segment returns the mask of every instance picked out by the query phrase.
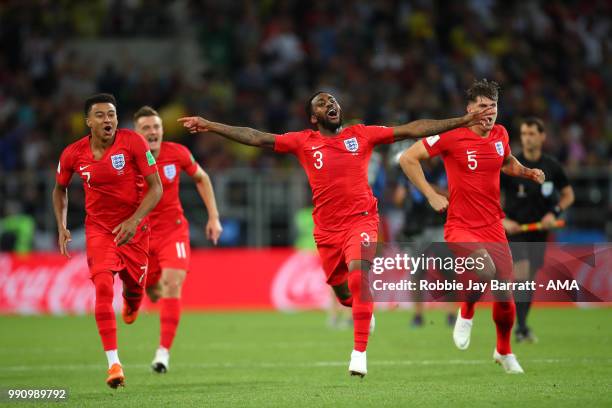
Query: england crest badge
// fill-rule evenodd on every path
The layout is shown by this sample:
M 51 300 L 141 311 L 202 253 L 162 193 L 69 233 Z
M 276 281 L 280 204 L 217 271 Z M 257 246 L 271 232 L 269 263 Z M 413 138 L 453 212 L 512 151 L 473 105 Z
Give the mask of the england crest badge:
M 498 155 L 503 157 L 504 155 L 504 147 L 502 141 L 498 141 L 496 142 L 495 143 L 495 147 L 498 154 Z
M 172 181 L 176 175 L 176 168 L 174 164 L 168 164 L 170 165 L 166 165 L 163 167 L 163 171 L 166 178 L 170 181 Z
M 125 159 L 124 154 L 120 153 L 121 154 L 112 155 L 111 157 L 111 161 L 113 168 L 117 170 L 121 170 L 124 168 L 125 164 Z
M 354 137 L 353 137 L 349 139 L 345 139 L 344 142 L 346 149 L 351 152 L 355 152 L 357 151 L 359 146 L 358 143 L 357 139 Z

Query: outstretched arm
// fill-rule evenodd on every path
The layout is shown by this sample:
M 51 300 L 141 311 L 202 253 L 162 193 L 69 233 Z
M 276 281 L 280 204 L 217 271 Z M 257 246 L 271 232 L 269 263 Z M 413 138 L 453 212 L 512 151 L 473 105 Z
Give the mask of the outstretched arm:
M 538 169 L 534 169 L 528 168 L 524 166 L 511 154 L 504 159 L 504 162 L 502 168 L 502 172 L 510 176 L 519 177 L 531 180 L 540 184 L 544 183 L 545 176 L 542 170 Z
M 494 108 L 488 108 L 483 110 L 469 113 L 461 117 L 440 120 L 424 119 L 416 120 L 400 126 L 393 127 L 394 142 L 406 139 L 415 139 L 435 135 L 460 127 L 469 127 L 480 123 L 484 121 L 486 117 L 494 114 Z
M 68 204 L 67 187 L 61 185 L 56 183 L 56 184 L 53 190 L 53 207 L 58 229 L 58 242 L 60 253 L 66 257 L 70 258 L 67 248 L 68 242 L 71 242 L 71 234 L 67 227 L 67 214 Z
M 263 132 L 247 127 L 237 127 L 215 122 L 209 121 L 201 117 L 183 117 L 178 119 L 178 122 L 182 123 L 184 127 L 188 129 L 190 133 L 196 133 L 210 131 L 218 134 L 224 137 L 246 145 L 261 147 L 274 148 L 276 135 L 269 133 Z
M 198 167 L 192 178 L 196 184 L 196 188 L 206 207 L 208 215 L 208 221 L 206 227 L 206 235 L 209 240 L 211 240 L 216 246 L 223 229 L 219 220 L 219 216 L 213 187 L 210 178 L 206 172 L 198 165 Z
M 448 207 L 448 199 L 444 196 L 436 192 L 432 185 L 426 179 L 420 161 L 428 159 L 430 156 L 422 142 L 417 142 L 401 154 L 399 161 L 400 165 L 404 173 L 408 178 L 427 199 L 429 203 L 436 212 L 444 212 Z

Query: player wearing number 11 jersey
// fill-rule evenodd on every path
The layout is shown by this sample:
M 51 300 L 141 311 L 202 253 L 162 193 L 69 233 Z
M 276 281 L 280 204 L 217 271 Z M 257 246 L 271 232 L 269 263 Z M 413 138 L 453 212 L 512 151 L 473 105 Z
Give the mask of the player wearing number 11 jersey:
M 500 205 L 500 170 L 509 175 L 530 179 L 541 184 L 544 180 L 544 175 L 540 169 L 529 169 L 521 165 L 510 152 L 508 133 L 504 127 L 495 123 L 497 113 L 498 83 L 483 80 L 475 82 L 468 91 L 468 112 L 489 108 L 493 110 L 484 123 L 457 129 L 427 138 L 413 145 L 401 155 L 400 164 L 405 174 L 427 198 L 431 206 L 437 211 L 448 210 L 444 236 L 450 247 L 458 256 L 482 257 L 485 267 L 478 271 L 481 278 L 507 280 L 512 277 L 512 259 L 502 223 L 504 215 Z M 497 341 L 494 358 L 509 373 L 523 373 L 522 368 L 511 351 L 510 336 L 515 317 L 515 307 L 510 293 L 505 293 L 493 305 L 493 319 L 496 325 Z M 442 157 L 447 172 L 450 199 L 438 194 L 426 180 L 419 162 L 437 155 Z M 453 335 L 456 346 L 463 351 L 469 346 L 474 308 L 474 302 L 464 302 L 458 315 Z
M 408 138 L 417 138 L 432 135 L 461 126 L 469 126 L 479 123 L 490 113 L 486 109 L 469 113 L 462 117 L 443 120 L 418 120 L 404 125 L 393 127 L 354 125 L 347 127 L 342 127 L 342 110 L 334 96 L 325 92 L 317 92 L 306 103 L 307 118 L 316 129 L 276 135 L 244 127 L 236 127 L 209 121 L 200 117 L 190 117 L 178 119 L 192 133 L 210 131 L 237 142 L 252 146 L 273 148 L 276 152 L 294 154 L 306 172 L 313 194 L 313 217 L 315 225 L 314 236 L 327 278 L 327 283 L 331 285 L 340 303 L 352 309 L 354 324 L 354 346 L 348 371 L 353 375 L 363 376 L 367 373 L 366 352 L 373 307 L 362 281 L 362 271 L 366 274 L 370 267 L 372 254 L 362 253 L 362 243 L 368 245 L 377 241 L 378 218 L 377 203 L 367 182 L 367 167 L 373 148 L 379 144 L 391 143 Z
M 117 129 L 118 124 L 115 98 L 109 94 L 98 94 L 86 100 L 85 107 L 86 122 L 92 133 L 65 148 L 59 160 L 53 197 L 54 211 L 58 226 L 60 252 L 68 257 L 67 247 L 70 237 L 66 218 L 68 202 L 67 188 L 74 173 L 82 179 L 85 193 L 86 228 L 86 248 L 90 277 L 95 287 L 95 319 L 109 365 L 107 383 L 112 389 L 124 384 L 124 375 L 118 356 L 115 314 L 112 306 L 114 275 L 118 274 L 123 283 L 123 321 L 129 325 L 135 321 L 144 291 L 148 263 L 149 227 L 146 217 L 162 197 L 162 187 L 154 159 L 143 137 L 129 129 Z M 143 177 L 149 191 L 143 192 Z
M 134 115 L 135 130 L 146 138 L 152 153 L 157 162 L 163 186 L 163 197 L 149 216 L 151 228 L 149 252 L 149 269 L 146 282 L 146 291 L 152 301 L 160 300 L 160 342 L 152 363 L 152 368 L 155 372 L 164 373 L 169 369 L 170 351 L 180 319 L 180 305 L 181 289 L 190 265 L 190 249 L 189 224 L 184 214 L 179 197 L 180 176 L 183 171 L 192 178 L 207 209 L 208 221 L 205 229 L 207 237 L 216 245 L 222 231 L 212 184 L 208 175 L 195 160 L 187 148 L 180 144 L 162 141 L 164 133 L 162 120 L 157 111 L 148 106 L 143 106 Z

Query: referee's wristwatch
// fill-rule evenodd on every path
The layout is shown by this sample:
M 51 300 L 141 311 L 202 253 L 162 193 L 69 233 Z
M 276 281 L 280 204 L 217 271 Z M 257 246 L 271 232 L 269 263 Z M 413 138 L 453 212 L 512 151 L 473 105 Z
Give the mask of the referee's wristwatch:
M 560 216 L 563 210 L 562 209 L 559 205 L 555 205 L 552 210 L 552 211 L 557 219 Z

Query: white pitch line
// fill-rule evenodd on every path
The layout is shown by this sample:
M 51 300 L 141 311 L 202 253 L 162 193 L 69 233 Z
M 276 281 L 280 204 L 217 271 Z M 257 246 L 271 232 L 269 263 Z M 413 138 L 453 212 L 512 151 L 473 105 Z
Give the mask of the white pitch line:
M 345 366 L 348 362 L 344 361 L 317 361 L 309 363 L 288 363 L 268 362 L 238 363 L 174 363 L 172 367 L 201 369 L 218 368 L 272 368 L 293 367 L 308 368 Z M 368 362 L 372 366 L 417 366 L 440 365 L 476 365 L 489 364 L 494 360 L 454 360 L 375 360 Z M 102 363 L 98 364 L 69 364 L 47 365 L 23 365 L 5 366 L 0 368 L 0 373 L 11 371 L 40 371 L 73 370 L 99 370 L 105 365 Z M 522 363 L 545 364 L 575 363 L 588 364 L 597 363 L 612 364 L 612 359 L 521 359 Z M 150 368 L 149 364 L 126 364 L 124 367 L 128 369 L 133 369 Z

